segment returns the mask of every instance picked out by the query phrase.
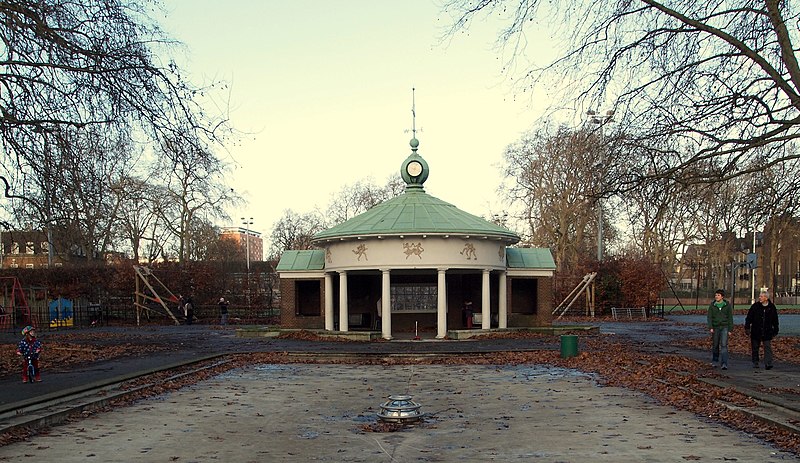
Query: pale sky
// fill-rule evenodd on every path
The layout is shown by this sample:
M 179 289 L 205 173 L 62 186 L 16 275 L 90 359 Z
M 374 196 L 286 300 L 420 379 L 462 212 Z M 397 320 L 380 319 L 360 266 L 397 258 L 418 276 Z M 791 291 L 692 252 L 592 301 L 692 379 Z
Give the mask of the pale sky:
M 219 226 L 241 226 L 240 217 L 254 217 L 253 229 L 264 234 L 266 250 L 272 226 L 287 208 L 302 214 L 326 206 L 332 195 L 347 184 L 370 177 L 379 185 L 399 170 L 401 162 L 410 154 L 412 87 L 416 88 L 416 123 L 421 154 L 429 164 L 431 173 L 425 185 L 426 192 L 478 216 L 502 210 L 497 198 L 503 149 L 527 131 L 542 113 L 527 94 L 515 95 L 508 80 L 501 73 L 503 61 L 493 46 L 498 26 L 485 23 L 444 43 L 439 40 L 450 21 L 432 0 L 233 0 L 226 2 L 202 0 L 164 0 L 169 16 L 160 20 L 167 34 L 187 45 L 186 61 L 182 64 L 197 85 L 214 79 L 230 82 L 230 93 L 217 99 L 230 98 L 232 125 L 251 134 L 219 155 L 236 163 L 228 183 L 248 201 L 248 206 L 230 212 L 233 221 Z

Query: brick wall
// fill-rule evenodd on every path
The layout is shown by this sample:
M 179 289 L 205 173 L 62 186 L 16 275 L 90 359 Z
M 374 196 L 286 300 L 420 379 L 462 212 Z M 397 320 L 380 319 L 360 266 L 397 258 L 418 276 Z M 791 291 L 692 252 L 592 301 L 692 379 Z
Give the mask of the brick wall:
M 292 329 L 324 329 L 324 304 L 320 309 L 319 316 L 298 316 L 296 312 L 297 290 L 296 279 L 280 279 L 281 301 L 281 328 Z M 319 280 L 322 305 L 324 303 L 324 280 Z
M 553 277 L 541 277 L 536 279 L 538 287 L 537 290 L 538 299 L 537 316 L 537 325 L 542 326 L 551 325 L 553 318 L 552 312 L 555 307 Z

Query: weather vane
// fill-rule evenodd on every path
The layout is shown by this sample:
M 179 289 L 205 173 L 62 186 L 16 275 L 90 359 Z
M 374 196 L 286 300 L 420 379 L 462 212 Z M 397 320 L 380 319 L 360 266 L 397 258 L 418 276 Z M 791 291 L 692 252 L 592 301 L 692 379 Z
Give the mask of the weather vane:
M 417 132 L 415 124 L 415 120 L 416 116 L 415 111 L 415 89 L 416 88 L 412 87 L 412 110 L 411 108 L 412 116 L 412 129 L 411 129 L 413 136 L 413 138 L 416 138 L 416 132 Z M 403 132 L 407 133 L 409 130 L 407 129 Z M 424 130 L 420 129 L 419 131 L 421 132 Z

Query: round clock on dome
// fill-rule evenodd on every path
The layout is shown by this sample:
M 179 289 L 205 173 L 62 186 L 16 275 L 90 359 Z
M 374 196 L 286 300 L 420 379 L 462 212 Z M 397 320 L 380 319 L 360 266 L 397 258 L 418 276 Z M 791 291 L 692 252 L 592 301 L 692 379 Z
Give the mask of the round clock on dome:
M 415 177 L 419 176 L 423 172 L 423 168 L 422 164 L 418 161 L 412 161 L 407 164 L 406 169 L 407 172 L 410 176 Z

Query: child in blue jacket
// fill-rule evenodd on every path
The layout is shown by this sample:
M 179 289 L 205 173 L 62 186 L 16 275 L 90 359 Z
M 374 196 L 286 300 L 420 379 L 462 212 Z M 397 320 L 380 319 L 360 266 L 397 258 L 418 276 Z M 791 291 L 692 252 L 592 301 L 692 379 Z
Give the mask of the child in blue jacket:
M 26 326 L 22 331 L 24 338 L 19 342 L 16 353 L 23 358 L 22 373 L 23 383 L 32 382 L 41 382 L 39 363 L 39 355 L 42 349 L 42 343 L 36 337 L 35 329 L 31 326 Z M 28 373 L 28 357 L 31 356 L 35 374 L 34 378 L 29 378 Z

